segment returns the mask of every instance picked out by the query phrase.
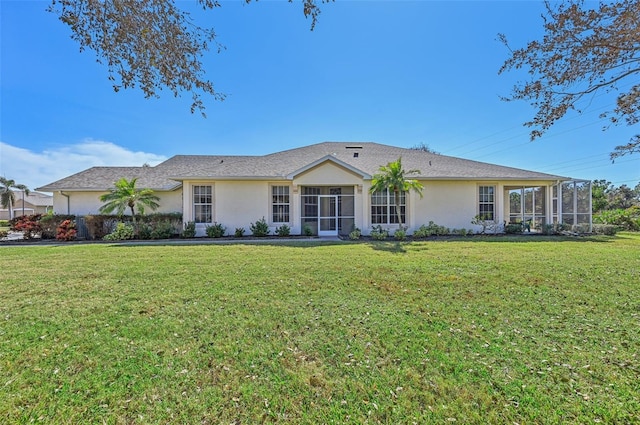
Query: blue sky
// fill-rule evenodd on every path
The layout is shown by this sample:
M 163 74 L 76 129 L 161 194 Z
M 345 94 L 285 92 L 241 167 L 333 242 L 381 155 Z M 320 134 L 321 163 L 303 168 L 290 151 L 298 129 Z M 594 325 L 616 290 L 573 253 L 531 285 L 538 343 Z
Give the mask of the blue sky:
M 583 179 L 605 179 L 634 187 L 640 180 L 640 155 L 624 157 L 612 164 L 607 155 L 617 145 L 626 143 L 639 129 L 621 126 L 602 132 L 606 123 L 598 115 L 613 104 L 613 96 L 595 96 L 582 115 L 570 115 L 540 139 L 530 143 L 527 129 L 521 125 L 535 113 L 527 103 L 501 101 L 516 81 L 525 77 L 523 73 L 496 74 L 509 52 L 495 37 L 502 31 L 517 48 L 542 34 L 542 2 L 342 1 L 325 5 L 313 33 L 298 1 L 264 1 L 246 5 L 240 0 L 222 1 L 222 8 L 201 13 L 188 0 L 180 3 L 197 11 L 194 16 L 198 23 L 213 26 L 226 50 L 219 54 L 211 52 L 204 60 L 208 78 L 228 96 L 224 103 L 205 98 L 208 118 L 189 113 L 190 94 L 175 99 L 166 89 L 160 99 L 145 99 L 139 90 L 113 92 L 105 69 L 90 50 L 80 53 L 67 28 L 45 9 L 48 1 L 1 1 L 1 61 L 0 174 L 33 189 L 95 165 L 117 166 L 155 164 L 176 154 L 259 155 L 325 141 L 370 141 L 404 147 L 424 143 L 443 154 Z

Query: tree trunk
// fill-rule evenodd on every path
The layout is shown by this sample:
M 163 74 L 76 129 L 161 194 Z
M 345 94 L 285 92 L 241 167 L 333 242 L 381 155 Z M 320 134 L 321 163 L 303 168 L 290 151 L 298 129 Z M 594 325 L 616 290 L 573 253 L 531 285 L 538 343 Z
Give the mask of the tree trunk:
M 398 191 L 394 191 L 395 204 L 397 219 L 398 219 L 399 229 L 402 229 L 403 225 L 401 216 L 400 201 L 400 192 Z

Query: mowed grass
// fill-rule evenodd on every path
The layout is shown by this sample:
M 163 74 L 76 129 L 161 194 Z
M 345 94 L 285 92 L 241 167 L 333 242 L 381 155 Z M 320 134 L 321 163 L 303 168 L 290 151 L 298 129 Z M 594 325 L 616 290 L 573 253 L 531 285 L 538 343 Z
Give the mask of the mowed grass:
M 639 423 L 640 415 L 640 234 L 625 234 L 610 238 L 481 238 L 405 243 L 325 243 L 155 246 L 85 245 L 0 247 L 0 423 L 154 423 L 242 424 L 265 423 L 319 424 L 344 423 L 422 424 L 427 423 Z

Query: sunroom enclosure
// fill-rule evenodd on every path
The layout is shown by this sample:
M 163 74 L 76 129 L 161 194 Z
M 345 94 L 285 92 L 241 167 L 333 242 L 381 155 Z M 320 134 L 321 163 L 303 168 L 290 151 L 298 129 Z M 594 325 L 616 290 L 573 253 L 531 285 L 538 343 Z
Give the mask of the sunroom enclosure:
M 532 231 L 542 231 L 544 225 L 561 223 L 571 226 L 581 226 L 581 230 L 591 231 L 592 227 L 591 182 L 584 180 L 575 180 L 562 182 L 551 186 L 505 186 L 505 223 L 519 223 L 523 225 L 523 230 Z

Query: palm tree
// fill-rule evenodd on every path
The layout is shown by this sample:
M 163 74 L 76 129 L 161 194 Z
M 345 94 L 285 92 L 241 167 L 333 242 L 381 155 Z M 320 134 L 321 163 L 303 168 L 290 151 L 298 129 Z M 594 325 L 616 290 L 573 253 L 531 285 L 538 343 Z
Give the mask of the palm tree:
M 400 156 L 397 161 L 390 162 L 385 166 L 379 167 L 379 173 L 374 175 L 372 181 L 372 185 L 369 191 L 370 193 L 379 192 L 383 192 L 387 190 L 394 193 L 395 207 L 399 228 L 402 229 L 403 225 L 401 215 L 400 201 L 402 193 L 411 190 L 416 191 L 422 199 L 422 193 L 423 185 L 416 180 L 407 178 L 407 176 L 420 174 L 419 170 L 403 170 Z
M 3 207 L 8 209 L 9 213 L 9 219 L 13 219 L 13 206 L 15 203 L 15 195 L 12 189 L 17 189 L 23 191 L 23 216 L 24 214 L 24 194 L 29 195 L 30 191 L 26 185 L 20 184 L 16 184 L 14 180 L 5 178 L 6 177 L 0 177 L 0 203 Z
M 136 188 L 137 177 L 129 181 L 124 178 L 122 178 L 116 182 L 114 187 L 106 194 L 100 196 L 100 202 L 107 202 L 98 210 L 104 214 L 110 214 L 115 210 L 120 217 L 127 207 L 130 208 L 133 222 L 135 225 L 135 208 L 137 207 L 143 214 L 146 206 L 155 211 L 159 206 L 158 202 L 160 198 L 153 194 L 153 190 L 149 189 L 140 189 Z

